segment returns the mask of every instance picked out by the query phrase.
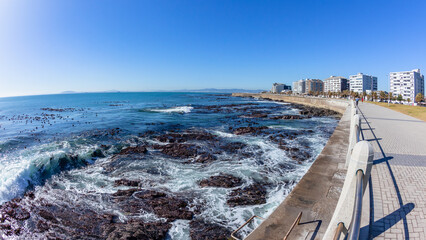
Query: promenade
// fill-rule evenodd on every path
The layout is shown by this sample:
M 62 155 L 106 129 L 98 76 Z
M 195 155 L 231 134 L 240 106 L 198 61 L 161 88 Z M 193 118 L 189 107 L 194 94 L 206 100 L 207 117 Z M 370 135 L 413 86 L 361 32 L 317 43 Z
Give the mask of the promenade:
M 373 145 L 375 153 L 369 186 L 370 206 L 370 227 L 360 231 L 367 231 L 371 239 L 426 239 L 426 122 L 389 109 L 372 104 L 359 102 L 359 108 L 361 112 L 361 139 L 369 141 Z

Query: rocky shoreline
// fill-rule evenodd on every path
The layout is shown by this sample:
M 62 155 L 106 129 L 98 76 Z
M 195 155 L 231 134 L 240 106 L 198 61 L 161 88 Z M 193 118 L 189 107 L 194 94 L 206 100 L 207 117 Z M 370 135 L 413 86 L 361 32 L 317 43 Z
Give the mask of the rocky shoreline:
M 122 188 L 112 193 L 76 195 L 74 199 L 67 198 L 66 189 L 55 188 L 54 183 L 50 183 L 49 187 L 41 186 L 32 191 L 28 191 L 24 196 L 8 201 L 0 206 L 0 231 L 4 236 L 24 238 L 37 237 L 51 239 L 83 238 L 88 239 L 165 239 L 174 221 L 180 219 L 189 221 L 191 239 L 227 239 L 232 231 L 224 225 L 210 221 L 199 216 L 204 207 L 202 203 L 193 200 L 194 196 L 176 193 L 160 188 L 151 188 L 149 181 L 124 177 L 122 171 L 127 168 L 132 161 L 144 161 L 155 158 L 167 159 L 183 164 L 200 164 L 205 166 L 220 161 L 226 162 L 254 156 L 258 159 L 257 164 L 262 165 L 261 152 L 242 141 L 228 141 L 221 137 L 203 129 L 182 129 L 176 128 L 163 131 L 152 131 L 143 133 L 130 145 L 102 145 L 90 154 L 91 159 L 84 159 L 80 156 L 74 155 L 66 156 L 59 160 L 60 171 L 65 175 L 68 170 L 91 167 L 92 161 L 107 158 L 108 160 L 95 165 L 102 168 L 105 174 L 114 178 L 121 177 L 113 181 L 113 187 Z M 260 121 L 287 121 L 309 119 L 316 117 L 339 117 L 340 113 L 328 109 L 318 108 L 297 104 L 291 104 L 291 108 L 298 109 L 298 114 L 276 114 L 274 109 L 260 111 L 256 103 L 217 105 L 194 107 L 200 112 L 235 113 L 234 124 L 228 128 L 228 133 L 240 136 L 258 136 L 265 137 L 278 146 L 289 159 L 298 165 L 311 158 L 309 146 L 301 143 L 296 148 L 293 143 L 301 136 L 312 133 L 312 130 L 278 130 L 262 125 Z M 199 188 L 219 188 L 230 189 L 226 202 L 229 208 L 251 205 L 260 205 L 266 203 L 269 185 L 268 180 L 256 180 L 249 182 L 229 172 L 223 172 L 198 181 Z M 96 202 L 96 197 L 112 208 L 100 211 L 84 203 L 84 198 Z M 147 221 L 140 218 L 141 212 L 149 213 L 156 216 L 157 221 Z M 120 133 L 120 129 L 105 130 L 105 134 L 115 138 Z M 154 176 L 161 175 L 161 169 L 146 169 L 147 173 Z M 45 111 L 61 111 L 53 108 L 46 108 Z M 55 199 L 45 197 L 54 194 Z M 282 169 L 290 167 L 282 165 Z

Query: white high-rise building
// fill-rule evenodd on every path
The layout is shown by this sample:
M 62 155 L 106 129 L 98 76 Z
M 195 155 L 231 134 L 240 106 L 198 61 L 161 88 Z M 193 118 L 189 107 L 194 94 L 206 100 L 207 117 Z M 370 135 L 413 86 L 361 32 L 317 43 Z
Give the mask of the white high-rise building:
M 293 83 L 293 91 L 294 93 L 303 94 L 306 92 L 306 81 L 304 79 L 294 82 Z
M 415 97 L 418 93 L 422 93 L 424 96 L 424 76 L 420 73 L 420 69 L 415 69 L 411 71 L 391 72 L 389 76 L 390 84 L 390 91 L 395 98 L 400 95 L 406 100 L 409 98 L 411 102 L 415 102 Z
M 360 93 L 370 91 L 377 91 L 377 77 L 372 76 L 363 74 L 364 73 L 359 73 L 356 75 L 352 75 L 349 77 L 349 81 L 350 91 L 356 92 Z
M 345 90 L 348 90 L 348 81 L 346 78 L 338 76 L 331 76 L 331 77 L 324 80 L 324 92 L 341 92 Z

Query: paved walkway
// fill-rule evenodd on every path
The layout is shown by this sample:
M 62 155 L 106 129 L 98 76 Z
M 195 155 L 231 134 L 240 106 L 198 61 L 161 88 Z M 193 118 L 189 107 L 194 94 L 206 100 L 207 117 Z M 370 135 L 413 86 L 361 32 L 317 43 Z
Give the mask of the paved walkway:
M 369 103 L 360 103 L 359 107 L 363 115 L 361 127 L 363 139 L 371 142 L 375 151 L 375 155 L 370 182 L 370 224 L 369 233 L 370 239 L 426 239 L 426 122 L 392 110 Z

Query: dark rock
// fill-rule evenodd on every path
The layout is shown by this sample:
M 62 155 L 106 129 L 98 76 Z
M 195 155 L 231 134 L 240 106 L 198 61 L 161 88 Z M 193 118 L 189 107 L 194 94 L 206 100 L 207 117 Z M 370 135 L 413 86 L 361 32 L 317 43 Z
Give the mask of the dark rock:
M 49 230 L 49 226 L 48 223 L 44 222 L 46 221 L 39 220 L 36 225 L 36 227 L 38 230 L 38 232 L 44 232 L 48 230 Z
M 240 116 L 240 117 L 249 118 L 266 118 L 268 115 L 264 113 L 255 113 L 257 114 L 245 115 Z
M 35 196 L 35 195 L 33 191 L 29 191 L 27 192 L 26 192 L 24 196 L 30 198 L 28 199 L 34 200 Z
M 204 153 L 200 155 L 195 161 L 195 162 L 202 163 L 208 163 L 213 161 L 216 160 L 216 157 L 213 155 L 209 153 Z
M 187 202 L 179 198 L 172 196 L 170 196 L 164 193 L 150 190 L 139 190 L 138 192 L 134 193 L 134 197 L 125 199 L 121 198 L 116 199 L 123 210 L 128 213 L 135 214 L 139 214 L 141 209 L 148 211 L 154 212 L 159 217 L 165 218 L 169 221 L 173 221 L 177 219 L 185 219 L 189 220 L 193 218 L 194 213 L 188 210 L 188 206 Z M 119 193 L 118 196 L 123 196 L 123 194 Z M 117 194 L 112 195 L 117 196 Z
M 294 120 L 307 118 L 308 117 L 297 115 L 283 115 L 281 116 L 277 116 L 271 117 L 271 119 L 276 120 L 280 119 L 287 120 Z
M 121 150 L 119 154 L 117 155 L 121 155 L 136 154 L 143 154 L 147 153 L 147 150 L 145 146 L 140 145 L 140 146 L 133 147 L 129 147 Z
M 290 148 L 284 145 L 281 145 L 281 143 L 278 147 L 283 150 L 288 151 L 290 150 Z
M 267 192 L 264 186 L 260 184 L 256 183 L 246 187 L 237 189 L 232 191 L 230 195 L 230 197 L 227 201 L 227 204 L 232 207 L 243 205 L 257 205 L 266 203 L 266 196 Z
M 172 224 L 168 223 L 157 222 L 155 223 L 146 223 L 139 221 L 133 221 L 123 224 L 115 224 L 111 227 L 107 236 L 108 240 L 116 239 L 131 240 L 141 239 L 142 240 L 161 240 L 165 239 L 170 228 Z
M 220 146 L 222 150 L 223 150 L 228 153 L 236 153 L 240 150 L 241 150 L 247 147 L 247 144 L 240 142 L 225 142 Z
M 114 185 L 115 187 L 120 186 L 130 186 L 135 187 L 139 186 L 139 181 L 124 179 L 114 180 Z
M 156 149 L 160 149 L 162 153 L 163 153 L 170 156 L 178 158 L 185 158 L 196 157 L 197 155 L 197 149 L 196 145 L 190 144 L 170 143 L 171 144 L 162 145 L 158 145 L 152 146 Z
M 7 218 L 8 217 L 18 220 L 22 221 L 27 219 L 31 216 L 29 212 L 19 204 L 20 199 L 14 199 L 14 200 L 7 202 L 0 207 L 0 215 L 1 215 Z
M 335 111 L 329 109 L 312 107 L 304 105 L 298 104 L 292 104 L 295 106 L 300 109 L 302 109 L 298 112 L 302 115 L 311 117 L 315 117 L 334 116 L 340 116 L 341 114 Z
M 190 222 L 190 235 L 191 239 L 196 240 L 225 240 L 230 239 L 231 231 L 228 229 L 218 224 L 212 223 L 208 223 L 201 220 L 195 220 Z
M 248 133 L 257 134 L 264 130 L 269 128 L 265 126 L 260 126 L 262 127 L 242 127 L 235 129 L 233 133 L 237 135 L 247 134 Z
M 115 193 L 111 194 L 116 197 L 120 197 L 127 196 L 127 197 L 131 196 L 134 192 L 139 191 L 141 190 L 136 188 L 130 188 L 132 189 L 123 190 L 119 190 Z
M 46 220 L 47 220 L 53 223 L 58 223 L 58 221 L 51 212 L 49 212 L 43 209 L 41 209 L 40 211 L 39 209 L 38 215 Z
M 217 140 L 215 135 L 212 134 L 204 131 L 187 131 L 183 133 L 173 133 L 173 132 L 161 135 L 156 137 L 156 141 L 157 140 L 161 142 L 176 143 L 181 143 L 193 140 L 200 141 L 210 141 Z
M 243 183 L 241 178 L 236 177 L 228 174 L 220 174 L 222 175 L 215 176 L 211 176 L 210 178 L 202 180 L 199 184 L 202 187 L 216 187 L 231 188 L 239 186 Z

